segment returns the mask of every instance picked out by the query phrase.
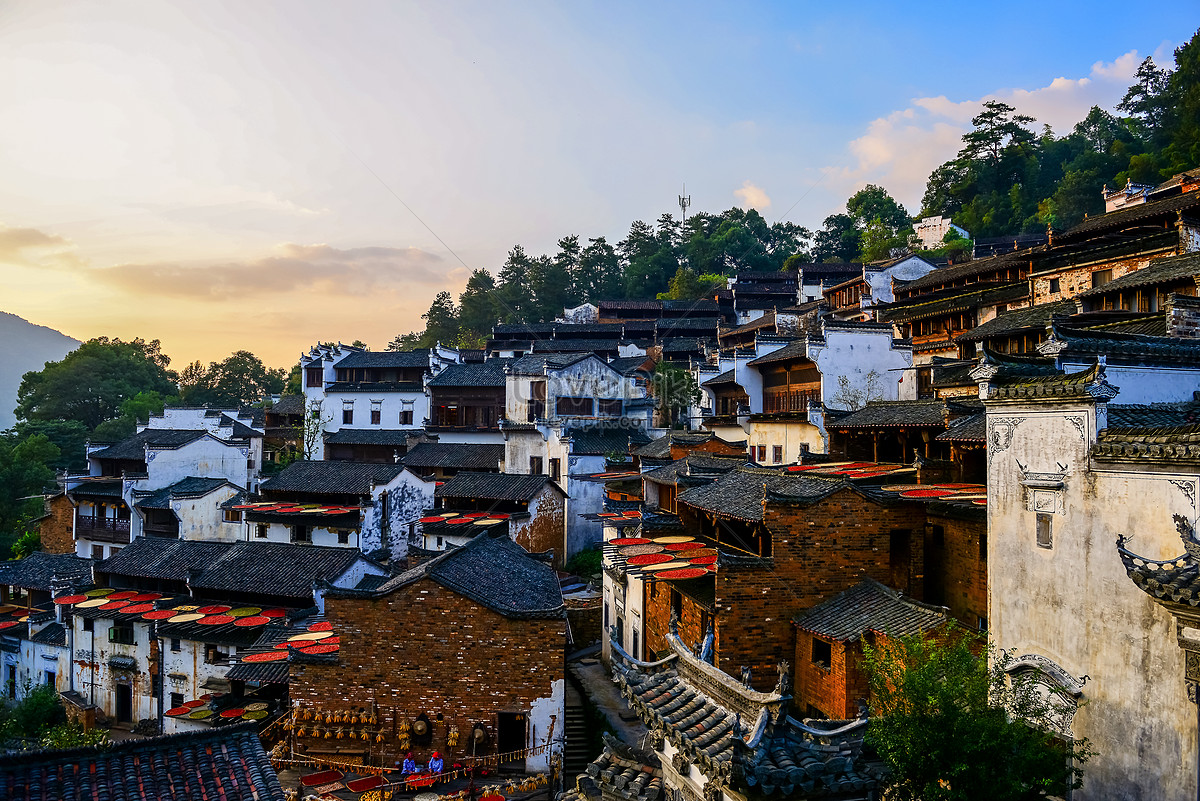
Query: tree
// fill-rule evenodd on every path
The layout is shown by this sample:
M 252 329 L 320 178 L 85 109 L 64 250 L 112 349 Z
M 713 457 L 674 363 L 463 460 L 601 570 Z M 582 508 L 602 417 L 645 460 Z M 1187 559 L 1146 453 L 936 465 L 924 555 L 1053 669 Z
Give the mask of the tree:
M 1008 673 L 1012 662 L 1006 654 L 982 647 L 975 635 L 954 627 L 946 633 L 927 640 L 919 636 L 882 639 L 874 646 L 864 642 L 865 663 L 873 710 L 866 737 L 892 771 L 887 797 L 899 801 L 950 801 L 965 800 L 1020 801 L 1064 794 L 1066 786 L 1081 787 L 1082 766 L 1092 754 L 1087 740 L 1064 739 L 1052 733 L 1073 701 L 1050 691 L 1042 673 Z
M 958 155 L 958 159 L 969 161 L 986 160 L 995 165 L 1010 151 L 1029 147 L 1034 141 L 1033 134 L 1026 126 L 1036 121 L 1033 117 L 1015 113 L 1015 108 L 999 101 L 985 101 L 983 105 L 983 110 L 971 120 L 973 129 L 962 136 L 963 146 Z
M 162 415 L 167 399 L 155 391 L 137 393 L 134 397 L 125 400 L 121 405 L 121 416 L 100 424 L 92 434 L 93 441 L 119 441 L 134 435 L 139 421 L 148 420 L 151 415 Z
M 154 391 L 165 397 L 176 396 L 176 375 L 168 370 L 169 360 L 162 352 L 158 340 L 147 342 L 138 338 L 129 342 L 101 337 L 84 343 L 58 362 L 47 362 L 43 370 L 24 374 L 18 393 L 17 417 L 26 421 L 78 421 L 91 430 L 103 422 L 118 416 L 122 402 L 144 391 Z
M 1151 57 L 1146 57 L 1140 65 L 1135 75 L 1135 83 L 1128 89 L 1116 109 L 1126 112 L 1140 125 L 1145 138 L 1152 140 L 1159 138 L 1164 132 L 1165 124 L 1170 113 L 1170 95 L 1169 90 L 1171 71 L 1158 66 Z
M 854 218 L 848 214 L 833 214 L 825 219 L 822 229 L 815 234 L 813 258 L 820 262 L 849 262 L 859 258 L 861 234 Z
M 460 338 L 462 345 L 479 348 L 490 335 L 492 327 L 496 322 L 499 316 L 494 295 L 496 287 L 495 281 L 490 273 L 482 269 L 477 269 L 472 273 L 467 282 L 466 287 L 459 297 L 459 312 Z
M 655 402 L 655 409 L 659 416 L 661 424 L 666 427 L 674 427 L 679 421 L 679 414 L 700 401 L 700 390 L 690 371 L 659 361 L 650 377 L 649 391 Z
M 458 312 L 450 293 L 446 291 L 440 291 L 437 295 L 426 313 L 421 316 L 426 322 L 426 329 L 422 338 L 424 347 L 431 347 L 438 342 L 450 346 L 457 345 L 459 338 L 459 331 Z
M 49 465 L 58 459 L 61 451 L 43 434 L 34 434 L 21 439 L 11 433 L 0 436 L 0 559 L 8 558 L 13 544 L 37 529 L 34 521 L 43 511 L 42 494 L 55 487 L 55 472 Z
M 832 400 L 836 408 L 854 411 L 863 408 L 868 402 L 883 400 L 885 396 L 882 378 L 878 371 L 872 370 L 866 374 L 863 386 L 854 386 L 847 375 L 839 375 L 837 380 L 839 387 Z
M 186 405 L 231 408 L 251 405 L 261 402 L 266 396 L 282 392 L 285 385 L 285 374 L 283 370 L 267 368 L 259 358 L 249 351 L 239 350 L 219 362 L 211 362 L 207 368 L 201 367 L 199 361 L 189 365 L 180 376 L 180 398 Z
M 332 415 L 326 416 L 321 401 L 316 398 L 309 402 L 302 422 L 295 431 L 295 437 L 300 446 L 302 457 L 307 460 L 317 459 L 323 442 L 323 436 L 327 426 L 333 419 Z

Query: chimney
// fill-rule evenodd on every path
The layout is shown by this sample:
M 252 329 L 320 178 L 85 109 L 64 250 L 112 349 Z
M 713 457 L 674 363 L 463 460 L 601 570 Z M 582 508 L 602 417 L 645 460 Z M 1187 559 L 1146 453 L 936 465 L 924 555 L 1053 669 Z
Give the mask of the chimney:
M 1164 304 L 1167 336 L 1185 339 L 1200 339 L 1200 298 L 1175 293 L 1171 293 Z

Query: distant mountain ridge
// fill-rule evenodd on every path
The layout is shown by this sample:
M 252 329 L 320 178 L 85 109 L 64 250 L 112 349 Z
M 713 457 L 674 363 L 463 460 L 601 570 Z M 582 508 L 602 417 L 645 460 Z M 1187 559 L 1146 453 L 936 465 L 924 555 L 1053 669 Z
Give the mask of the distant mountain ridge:
M 6 344 L 0 355 L 0 430 L 10 428 L 15 422 L 14 409 L 16 405 L 18 388 L 24 373 L 42 369 L 47 361 L 58 361 L 82 343 L 51 328 L 32 323 L 16 315 L 0 311 L 0 340 Z

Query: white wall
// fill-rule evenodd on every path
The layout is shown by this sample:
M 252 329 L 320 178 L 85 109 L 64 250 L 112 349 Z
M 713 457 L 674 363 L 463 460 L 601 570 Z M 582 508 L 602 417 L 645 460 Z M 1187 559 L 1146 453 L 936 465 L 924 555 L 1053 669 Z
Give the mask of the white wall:
M 1128 578 L 1115 544 L 1119 535 L 1133 535 L 1127 548 L 1148 559 L 1176 558 L 1185 550 L 1171 518 L 1176 514 L 1196 525 L 1197 476 L 1194 470 L 1157 473 L 1135 467 L 1089 465 L 1089 449 L 1096 437 L 1099 416 L 1090 404 L 1077 403 L 1056 408 L 1012 405 L 988 406 L 988 589 L 992 642 L 1018 656 L 1030 654 L 1049 660 L 1073 677 L 1088 676 L 1073 727 L 1074 736 L 1088 737 L 1097 753 L 1085 768 L 1085 785 L 1075 799 L 1195 799 L 1196 791 L 1197 718 L 1195 705 L 1188 701 L 1184 681 L 1184 655 L 1177 643 L 1175 619 Z M 1035 543 L 1039 510 L 1052 520 L 1052 548 L 1042 548 Z
M 866 308 L 882 303 L 893 303 L 895 298 L 892 286 L 892 279 L 910 281 L 932 272 L 936 267 L 918 256 L 911 256 L 883 270 L 873 270 L 864 268 L 864 276 L 870 291 L 870 299 L 864 295 L 861 307 Z
M 894 346 L 891 330 L 826 326 L 824 333 L 824 345 L 810 340 L 809 356 L 816 364 L 821 375 L 822 400 L 827 407 L 838 408 L 835 399 L 840 389 L 839 376 L 846 376 L 855 390 L 866 392 L 872 371 L 876 377 L 873 383 L 880 389 L 869 399 L 878 400 L 900 400 L 901 378 L 911 373 L 904 369 L 912 366 L 912 352 L 910 348 Z M 911 390 L 915 398 L 915 379 L 911 377 L 904 381 L 906 393 Z
M 1119 395 L 1111 402 L 1118 404 L 1145 404 L 1163 402 L 1193 401 L 1193 392 L 1200 390 L 1200 367 L 1176 367 L 1162 368 L 1110 365 L 1106 367 L 1107 381 L 1120 389 Z M 1064 359 L 1061 366 L 1067 373 L 1076 373 L 1090 368 L 1095 364 L 1094 360 L 1085 363 L 1073 362 Z

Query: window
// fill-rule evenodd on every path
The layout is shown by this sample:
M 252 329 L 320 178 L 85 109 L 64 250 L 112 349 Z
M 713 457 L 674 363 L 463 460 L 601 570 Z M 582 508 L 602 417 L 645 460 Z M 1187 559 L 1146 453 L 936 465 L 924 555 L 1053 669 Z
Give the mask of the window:
M 436 547 L 441 550 L 444 546 L 443 536 L 436 536 Z
M 766 445 L 757 445 L 756 448 L 756 460 L 760 463 L 765 463 L 766 459 Z
M 371 401 L 370 418 L 370 423 L 373 425 L 380 425 L 382 417 L 381 410 L 382 401 L 375 401 Z
M 82 631 L 92 633 L 90 632 L 94 632 L 94 622 L 91 618 L 87 618 L 82 621 Z
M 598 405 L 599 415 L 606 416 L 621 416 L 623 409 L 623 400 L 619 399 L 598 399 Z
M 593 409 L 593 398 L 559 397 L 556 402 L 556 414 L 559 416 L 591 416 L 594 414 Z
M 184 697 L 181 693 L 172 692 L 170 695 L 170 704 L 171 708 L 177 708 L 183 705 Z
M 778 445 L 773 446 L 773 462 L 777 464 L 783 462 L 783 447 Z
M 561 478 L 561 460 L 558 458 L 551 458 L 549 461 L 549 466 L 550 470 L 549 474 L 552 480 L 557 481 Z
M 1053 547 L 1052 542 L 1052 515 L 1040 513 L 1037 516 L 1037 526 L 1036 541 L 1038 547 L 1049 549 Z
M 1049 293 L 1060 293 L 1060 279 L 1056 278 L 1051 278 L 1053 279 L 1049 279 Z
M 543 473 L 543 461 L 541 456 L 532 456 L 529 458 L 530 474 L 533 475 L 538 475 Z
M 256 525 L 255 532 L 256 538 L 262 539 L 266 539 L 268 536 L 268 525 L 260 523 Z
M 173 652 L 181 652 L 181 638 L 171 638 L 170 645 L 170 650 Z
M 987 558 L 988 541 L 986 533 L 981 533 L 979 537 L 978 546 L 978 556 L 980 560 L 986 562 Z
M 609 605 L 605 602 L 603 615 L 604 623 L 604 628 L 607 629 L 610 625 L 609 621 L 610 617 L 610 612 Z
M 99 561 L 104 559 L 104 550 L 103 546 L 97 545 L 93 545 L 91 548 L 91 555 L 92 559 Z
M 44 684 L 51 687 L 55 687 L 56 683 L 56 672 L 47 670 L 44 673 Z
M 309 367 L 305 369 L 306 379 L 306 386 L 312 388 L 320 388 L 323 384 L 323 369 L 320 367 Z
M 929 529 L 931 548 L 941 549 L 945 547 L 945 534 L 944 527 L 939 525 L 930 525 Z
M 348 425 L 353 423 L 353 401 L 345 401 L 343 406 L 342 419 L 342 423 Z
M 240 523 L 242 519 L 242 514 L 241 510 L 227 509 L 223 513 L 223 521 L 229 523 Z
M 118 623 L 109 629 L 109 642 L 130 645 L 134 645 L 136 641 L 134 629 L 132 623 Z
M 229 653 L 220 649 L 220 646 L 211 644 L 205 644 L 205 661 L 209 664 L 223 664 L 229 661 Z
M 247 459 L 247 470 L 255 470 L 255 461 L 252 457 Z
M 977 627 L 979 631 L 984 632 L 988 631 L 988 622 L 986 617 L 977 617 Z
M 649 594 L 651 598 L 657 597 L 658 583 L 651 577 L 649 581 Z
M 1091 275 L 1091 283 L 1093 288 L 1102 286 L 1112 281 L 1112 269 L 1096 270 Z
M 631 655 L 636 659 L 640 659 L 639 646 L 639 632 L 635 627 L 632 631 L 632 637 L 631 644 L 632 648 Z
M 337 534 L 338 544 L 348 544 L 351 531 L 347 530 L 337 530 Z
M 670 599 L 672 615 L 678 620 L 682 621 L 682 613 L 683 609 L 682 600 L 682 595 L 678 590 L 672 589 Z
M 292 528 L 292 542 L 303 543 L 311 543 L 311 532 L 308 526 L 300 525 L 294 525 Z
M 830 670 L 832 663 L 832 648 L 831 643 L 822 640 L 813 636 L 811 651 L 811 663 L 826 670 Z
M 399 425 L 413 425 L 413 409 L 411 408 L 401 409 L 399 413 Z

